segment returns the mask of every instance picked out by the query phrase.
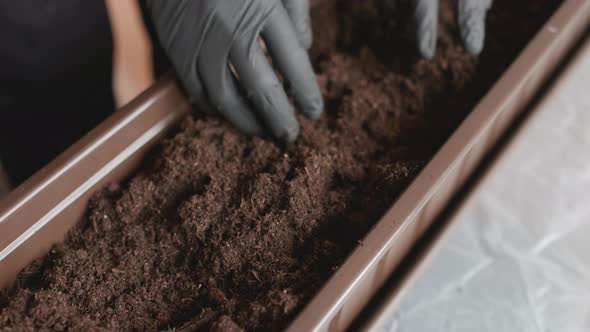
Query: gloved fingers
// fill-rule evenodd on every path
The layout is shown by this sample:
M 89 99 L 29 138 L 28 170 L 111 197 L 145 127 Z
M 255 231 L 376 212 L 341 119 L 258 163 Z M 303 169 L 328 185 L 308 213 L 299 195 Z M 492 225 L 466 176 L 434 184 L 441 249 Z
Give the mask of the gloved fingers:
M 298 39 L 301 44 L 306 50 L 311 47 L 313 40 L 313 35 L 311 25 L 309 0 L 282 0 L 284 6 L 291 20 L 293 26 L 297 34 Z
M 265 133 L 263 127 L 259 122 L 250 106 L 240 93 L 236 82 L 229 69 L 225 68 L 220 75 L 205 75 L 203 78 L 207 88 L 209 99 L 219 114 L 225 118 L 244 134 L 254 136 L 261 136 Z
M 416 7 L 414 13 L 414 21 L 416 37 L 420 54 L 425 58 L 431 59 L 435 54 L 437 42 L 438 32 L 439 0 L 416 0 Z M 469 1 L 481 1 L 479 0 L 466 0 Z
M 194 51 L 195 44 L 194 35 L 179 33 L 183 31 L 179 23 L 187 13 L 197 9 L 189 6 L 196 6 L 197 3 L 184 2 L 182 7 L 178 7 L 179 2 L 160 0 L 161 1 L 152 0 L 147 3 L 151 10 L 156 30 L 164 48 L 170 56 L 170 59 L 174 65 L 181 80 L 190 96 L 191 102 L 196 105 L 199 111 L 207 113 L 213 113 L 214 109 L 209 103 L 205 92 L 198 76 L 197 65 L 195 61 L 191 55 Z M 198 30 L 198 22 L 190 21 L 196 25 L 191 27 L 191 29 Z
M 457 0 L 457 17 L 462 41 L 466 50 L 470 53 L 476 55 L 482 52 L 485 39 L 485 21 L 487 12 L 491 6 L 491 0 Z
M 196 68 L 187 72 L 178 73 L 180 77 L 183 82 L 185 88 L 189 94 L 191 103 L 195 105 L 198 111 L 209 114 L 214 113 L 214 109 L 208 100 L 202 85 L 197 75 Z
M 264 134 L 264 130 L 247 101 L 242 97 L 235 79 L 232 74 L 228 58 L 231 47 L 232 34 L 228 32 L 225 25 L 218 22 L 214 22 L 209 25 L 209 32 L 208 37 L 203 40 L 200 57 L 192 61 L 198 61 L 197 66 L 197 70 L 207 96 L 215 111 L 229 121 L 242 132 L 248 135 L 260 135 Z
M 295 39 L 295 32 L 288 22 L 286 12 L 279 7 L 268 19 L 262 33 L 268 49 L 274 61 L 286 80 L 289 90 L 297 105 L 306 116 L 315 119 L 319 117 L 323 111 L 323 100 L 316 77 L 307 52 Z
M 300 128 L 296 118 L 293 106 L 290 103 L 281 83 L 277 77 L 273 69 L 266 58 L 257 40 L 249 41 L 243 38 L 236 41 L 231 50 L 230 56 L 230 60 L 236 71 L 241 86 L 253 104 L 255 112 L 264 123 L 274 137 L 284 142 L 289 143 L 293 142 L 298 137 Z

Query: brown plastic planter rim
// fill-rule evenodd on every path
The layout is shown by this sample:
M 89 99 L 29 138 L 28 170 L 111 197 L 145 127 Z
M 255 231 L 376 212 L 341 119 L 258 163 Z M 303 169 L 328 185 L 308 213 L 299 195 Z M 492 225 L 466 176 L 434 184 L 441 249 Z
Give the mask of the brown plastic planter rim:
M 370 232 L 341 267 L 288 327 L 292 331 L 329 330 L 344 330 L 394 270 L 416 240 L 420 237 L 499 136 L 538 89 L 585 27 L 590 11 L 590 0 L 567 0 L 483 99 L 387 213 Z M 167 77 L 123 109 L 116 113 L 0 202 L 0 287 L 7 287 L 14 281 L 17 273 L 31 261 L 44 255 L 52 244 L 62 240 L 66 232 L 83 216 L 88 198 L 106 184 L 122 180 L 138 166 L 144 154 L 181 118 L 190 111 L 190 107 L 173 78 Z

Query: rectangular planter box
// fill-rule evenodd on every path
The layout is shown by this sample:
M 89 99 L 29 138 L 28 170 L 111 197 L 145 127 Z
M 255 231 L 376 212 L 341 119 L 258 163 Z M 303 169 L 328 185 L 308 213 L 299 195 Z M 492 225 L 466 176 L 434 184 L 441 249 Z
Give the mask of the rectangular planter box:
M 341 267 L 288 328 L 292 331 L 328 330 L 344 330 L 394 270 L 416 240 L 445 206 L 456 189 L 461 185 L 489 148 L 543 83 L 585 27 L 590 10 L 590 2 L 583 0 L 567 0 L 435 156 L 387 213 L 371 231 Z M 167 77 L 107 120 L 0 202 L 0 287 L 7 287 L 13 282 L 18 272 L 33 260 L 45 254 L 52 244 L 61 241 L 68 230 L 82 218 L 89 197 L 107 183 L 120 181 L 137 167 L 143 156 L 176 122 L 190 111 L 190 107 L 173 78 Z
M 583 118 L 588 98 L 582 96 L 584 89 L 572 88 L 587 77 L 590 66 L 590 41 L 586 38 L 583 48 L 575 53 L 575 57 L 559 75 L 548 91 L 498 154 L 493 156 L 493 160 L 469 192 L 450 213 L 426 247 L 410 264 L 409 272 L 403 276 L 395 276 L 399 281 L 390 288 L 377 306 L 368 315 L 363 327 L 369 330 L 387 330 L 392 324 L 396 312 L 407 298 L 407 294 L 419 280 L 422 286 L 420 293 L 425 294 L 423 286 L 430 288 L 431 276 L 426 282 L 420 279 L 429 272 L 441 273 L 442 265 L 432 266 L 449 247 L 449 241 L 453 241 L 453 252 L 457 249 L 472 250 L 476 256 L 478 246 L 488 247 L 484 242 L 489 237 L 499 238 L 512 232 L 512 238 L 506 242 L 513 252 L 505 257 L 495 256 L 505 253 L 503 248 L 493 248 L 484 250 L 488 259 L 501 261 L 502 266 L 511 266 L 507 261 L 522 269 L 523 276 L 535 269 L 542 272 L 544 259 L 560 253 L 558 243 L 568 242 L 573 257 L 559 257 L 564 270 L 558 277 L 556 283 L 567 282 L 567 289 L 556 290 L 548 300 L 531 299 L 533 307 L 537 301 L 547 310 L 555 305 L 566 311 L 572 309 L 558 300 L 577 290 L 576 286 L 584 287 L 584 283 L 572 284 L 570 280 L 583 280 L 569 277 L 588 266 L 582 255 L 588 250 L 587 241 L 581 237 L 567 237 L 573 233 L 585 234 L 583 227 L 589 228 L 580 214 L 577 220 L 581 222 L 573 231 L 571 221 L 559 225 L 560 220 L 579 210 L 581 203 L 573 198 L 584 185 L 584 179 L 578 178 L 585 169 L 575 162 L 585 157 L 575 155 L 586 145 L 583 139 L 576 139 L 576 131 L 569 133 L 572 127 L 583 128 L 584 122 L 574 122 Z M 488 290 L 477 294 L 488 296 L 487 303 L 502 303 L 516 312 L 518 308 L 512 301 L 532 289 L 520 288 L 523 284 L 532 287 L 539 285 L 550 287 L 546 283 L 515 280 L 515 291 L 508 299 L 505 293 L 495 294 Z M 458 259 L 457 266 L 449 266 L 440 284 L 432 285 L 434 290 L 453 280 L 462 280 L 466 271 L 473 271 L 468 263 Z M 573 318 L 583 319 L 584 315 L 568 317 L 555 312 L 551 316 L 552 326 L 582 326 L 587 323 Z M 527 261 L 528 249 L 550 238 L 552 239 L 542 252 L 535 253 L 536 260 Z M 490 279 L 489 274 L 507 272 L 494 270 L 494 266 L 491 262 L 489 267 L 478 271 L 477 282 Z M 548 217 L 539 219 L 521 218 L 536 205 L 534 215 Z M 575 180 L 571 183 L 552 183 L 565 176 Z M 568 203 L 565 211 L 559 200 L 555 200 L 558 196 Z M 512 281 L 503 276 L 496 286 Z M 505 209 L 498 210 L 494 207 L 503 203 L 508 203 Z M 506 195 L 514 178 L 518 184 Z M 414 306 L 425 298 L 419 297 L 411 300 Z M 560 153 L 568 157 L 564 159 L 554 157 Z M 541 273 L 540 280 L 552 277 Z M 556 162 L 563 165 L 560 170 L 555 168 Z M 517 197 L 522 197 L 516 203 L 510 204 Z M 457 306 L 466 304 L 457 299 Z M 444 262 L 451 259 L 448 252 Z M 483 220 L 473 216 L 485 216 Z M 570 146 L 565 145 L 572 142 L 577 143 Z

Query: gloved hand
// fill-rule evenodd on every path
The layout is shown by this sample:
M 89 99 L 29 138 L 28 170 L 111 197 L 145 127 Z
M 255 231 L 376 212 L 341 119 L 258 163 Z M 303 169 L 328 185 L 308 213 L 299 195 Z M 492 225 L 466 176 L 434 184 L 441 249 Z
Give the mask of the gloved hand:
M 470 53 L 476 55 L 481 52 L 484 44 L 485 34 L 485 19 L 488 11 L 492 4 L 492 0 L 454 0 L 457 11 L 457 18 L 461 36 L 465 49 Z M 416 38 L 420 54 L 426 58 L 432 58 L 435 53 L 436 47 L 439 10 L 439 0 L 413 0 L 415 9 L 413 18 Z M 395 14 L 398 3 L 404 0 L 382 0 L 385 8 L 389 15 Z
M 318 118 L 323 110 L 323 100 L 307 53 L 312 41 L 308 0 L 147 0 L 161 42 L 186 88 L 199 108 L 203 111 L 219 113 L 246 134 L 262 135 L 266 132 L 285 142 L 293 142 L 299 134 L 299 125 L 295 117 L 295 111 L 288 98 L 287 94 L 261 46 L 260 39 L 265 43 L 273 62 L 283 77 L 290 93 L 299 109 L 308 117 Z

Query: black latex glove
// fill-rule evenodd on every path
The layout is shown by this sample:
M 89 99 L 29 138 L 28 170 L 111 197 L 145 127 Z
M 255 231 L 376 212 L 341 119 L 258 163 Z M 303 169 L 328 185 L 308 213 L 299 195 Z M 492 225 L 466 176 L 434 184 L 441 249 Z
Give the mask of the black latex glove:
M 470 54 L 478 55 L 482 51 L 485 38 L 485 19 L 488 11 L 492 4 L 492 0 L 454 0 L 457 11 L 457 17 L 460 33 L 465 48 Z M 435 54 L 438 31 L 439 0 L 413 0 L 415 8 L 413 21 L 415 30 L 415 35 L 418 45 L 418 49 L 421 55 L 426 58 L 432 58 Z M 405 0 L 382 0 L 389 15 L 394 15 L 399 2 Z
M 318 118 L 323 110 L 323 100 L 306 49 L 310 47 L 312 39 L 310 24 L 308 0 L 147 0 L 161 42 L 172 61 L 178 74 L 197 105 L 203 111 L 219 113 L 246 134 L 261 135 L 268 132 L 276 138 L 285 142 L 293 142 L 299 134 L 299 125 L 295 117 L 295 111 L 288 98 L 287 94 L 262 48 L 260 38 L 264 41 L 274 64 L 282 75 L 297 106 L 306 115 L 312 118 Z

